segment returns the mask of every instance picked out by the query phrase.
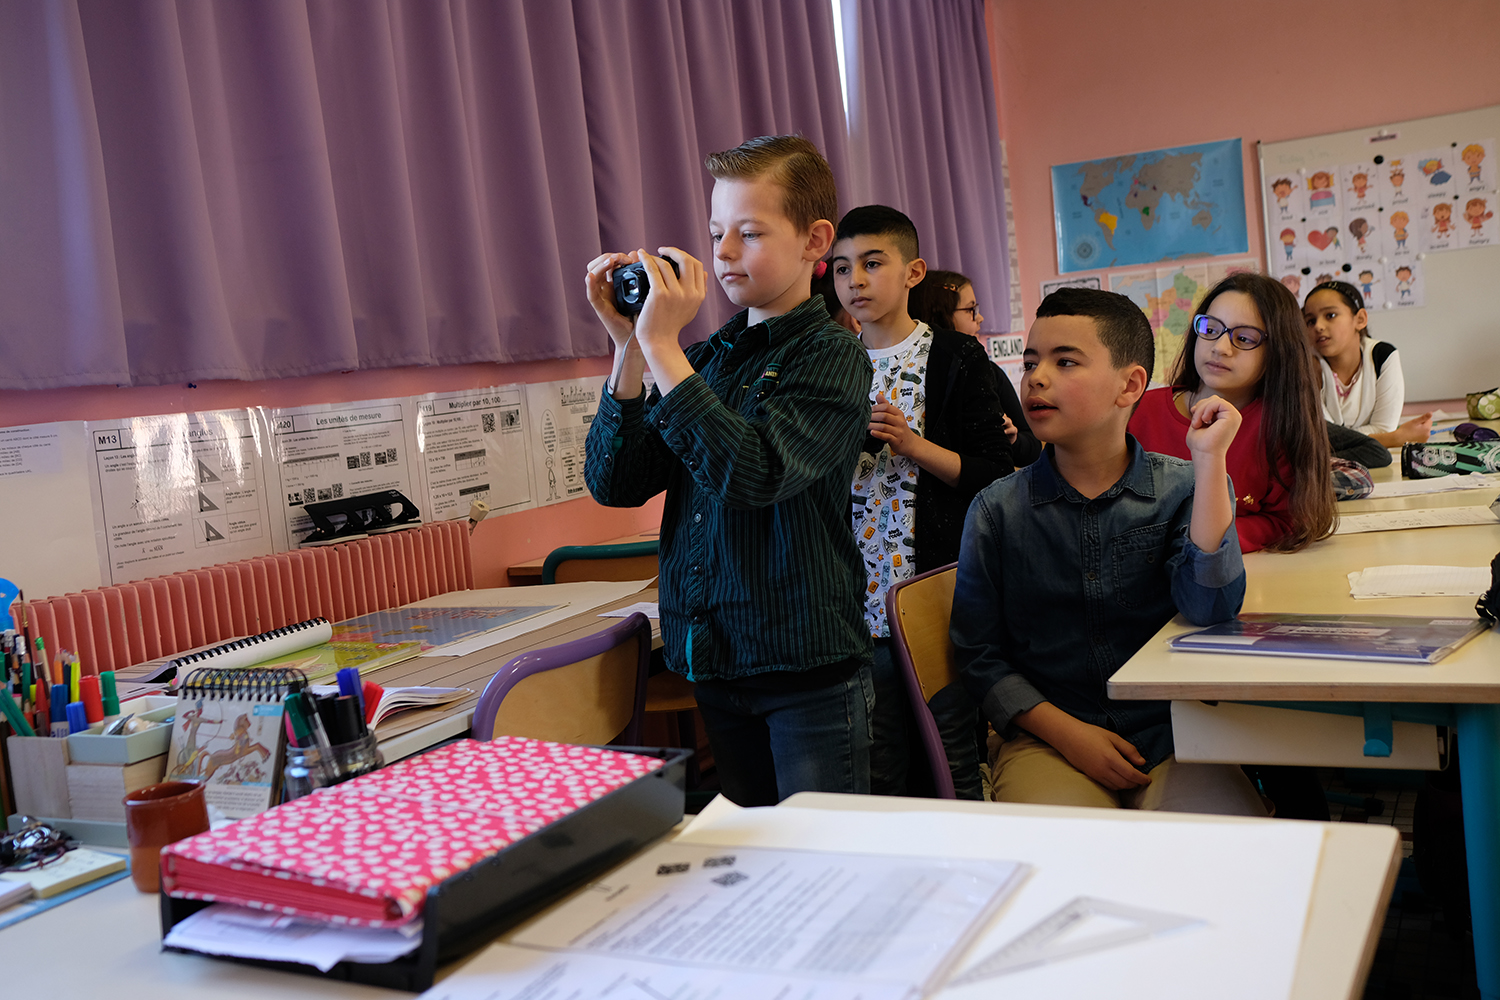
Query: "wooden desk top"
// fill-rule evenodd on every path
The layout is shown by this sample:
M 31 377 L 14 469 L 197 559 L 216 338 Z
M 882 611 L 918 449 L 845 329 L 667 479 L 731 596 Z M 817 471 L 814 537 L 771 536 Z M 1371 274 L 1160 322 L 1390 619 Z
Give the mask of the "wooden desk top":
M 1488 631 L 1430 667 L 1348 661 L 1170 652 L 1165 643 L 1171 638 L 1194 627 L 1178 616 L 1109 679 L 1109 696 L 1122 699 L 1192 699 L 1500 703 L 1500 632 Z M 1413 564 L 1487 566 L 1500 548 L 1500 525 L 1448 527 L 1336 535 L 1294 555 L 1255 553 L 1246 556 L 1247 588 L 1245 612 L 1441 615 L 1469 618 L 1474 616 L 1474 597 L 1355 600 L 1349 596 L 1347 573 L 1376 565 Z
M 529 583 L 539 581 L 542 574 L 545 557 L 519 562 L 506 568 L 507 576 L 511 579 Z M 627 544 L 658 539 L 660 534 L 659 528 L 601 542 L 580 543 L 606 545 Z
M 380 669 L 368 678 L 384 686 L 422 685 L 471 688 L 474 694 L 454 704 L 403 712 L 382 723 L 375 733 L 388 763 L 468 730 L 480 695 L 493 674 L 511 658 L 523 652 L 548 647 L 591 635 L 617 623 L 620 619 L 600 618 L 601 612 L 657 599 L 656 588 L 649 588 L 603 603 L 587 600 L 578 601 L 575 615 L 462 657 L 417 657 Z M 514 604 L 539 605 L 549 603 L 545 596 L 554 589 L 540 586 L 452 592 L 415 603 L 411 607 L 507 606 Z M 555 584 L 559 596 L 579 587 L 597 587 L 601 584 Z M 660 625 L 653 619 L 653 640 L 660 645 Z

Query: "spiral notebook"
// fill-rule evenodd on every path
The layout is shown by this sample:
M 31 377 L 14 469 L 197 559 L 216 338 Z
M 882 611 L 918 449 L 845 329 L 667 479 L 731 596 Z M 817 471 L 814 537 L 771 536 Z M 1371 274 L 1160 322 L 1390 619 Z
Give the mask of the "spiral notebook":
M 216 667 L 193 670 L 181 685 L 168 755 L 165 780 L 196 780 L 204 783 L 206 802 L 232 820 L 247 817 L 265 810 L 278 799 L 285 737 L 282 702 L 287 693 L 307 686 L 306 676 L 295 669 L 279 668 Z

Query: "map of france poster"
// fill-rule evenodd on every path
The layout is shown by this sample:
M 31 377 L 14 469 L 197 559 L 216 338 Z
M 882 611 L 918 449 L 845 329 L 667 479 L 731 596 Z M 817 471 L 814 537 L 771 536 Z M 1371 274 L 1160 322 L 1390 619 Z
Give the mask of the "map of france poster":
M 1054 166 L 1052 172 L 1059 273 L 1177 260 L 1185 258 L 1236 254 L 1248 252 L 1241 141 L 1233 139 Z

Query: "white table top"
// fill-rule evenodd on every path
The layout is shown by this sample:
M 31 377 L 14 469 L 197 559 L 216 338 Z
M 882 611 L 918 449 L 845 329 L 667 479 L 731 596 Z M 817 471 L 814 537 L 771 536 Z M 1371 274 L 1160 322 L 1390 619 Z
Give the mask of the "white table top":
M 1205 699 L 1500 703 L 1500 632 L 1487 632 L 1431 666 L 1405 666 L 1347 661 L 1171 652 L 1167 640 L 1194 627 L 1179 616 L 1166 626 L 1111 677 L 1109 696 L 1122 699 Z M 1254 553 L 1245 556 L 1247 579 L 1245 612 L 1380 614 L 1474 617 L 1474 597 L 1355 600 L 1349 595 L 1347 573 L 1373 566 L 1407 564 L 1426 565 L 1487 566 L 1500 548 L 1500 525 L 1445 527 L 1335 535 L 1296 554 Z M 1488 504 L 1493 490 L 1358 502 L 1386 509 L 1414 500 L 1462 499 L 1469 504 Z M 1347 503 L 1339 505 L 1341 512 L 1354 513 Z
M 113 1000 L 237 1000 L 406 997 L 412 994 L 241 965 L 201 956 L 161 951 L 158 897 L 142 894 L 126 879 L 0 931 L 0 956 L 5 957 L 7 995 L 62 997 L 108 996 Z M 1329 823 L 1291 996 L 1303 1000 L 1359 996 L 1373 957 L 1385 908 L 1400 862 L 1399 835 L 1390 827 Z M 1087 823 L 1104 818 L 1098 811 L 1073 808 L 803 793 L 787 801 L 790 806 L 825 809 L 953 811 L 1004 815 L 1059 816 Z M 1107 814 L 1110 820 L 1253 823 L 1290 822 L 1120 811 Z

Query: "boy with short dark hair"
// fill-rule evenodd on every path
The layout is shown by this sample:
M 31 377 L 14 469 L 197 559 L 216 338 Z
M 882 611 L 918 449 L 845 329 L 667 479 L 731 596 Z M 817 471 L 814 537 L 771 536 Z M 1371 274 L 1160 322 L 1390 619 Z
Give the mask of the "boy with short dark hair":
M 588 266 L 588 298 L 615 344 L 615 364 L 587 439 L 585 478 L 596 501 L 611 506 L 637 506 L 666 489 L 660 548 L 660 611 L 667 666 L 693 681 L 723 790 L 738 805 L 768 805 L 800 790 L 868 792 L 870 642 L 861 613 L 862 566 L 846 521 L 848 481 L 869 421 L 870 362 L 856 337 L 832 322 L 821 297 L 809 297 L 812 272 L 833 241 L 837 194 L 832 174 L 815 145 L 798 135 L 755 138 L 705 161 L 714 181 L 710 220 L 715 272 L 729 300 L 745 309 L 706 341 L 682 349 L 677 338 L 705 298 L 704 266 L 676 247 L 658 250 L 676 262 L 681 277 L 644 251 L 602 254 Z M 644 264 L 652 288 L 633 324 L 613 307 L 610 272 L 636 260 Z M 641 376 L 649 363 L 657 386 L 645 397 Z
M 976 339 L 913 319 L 908 310 L 909 293 L 926 273 L 915 226 L 906 215 L 889 206 L 873 205 L 852 209 L 839 223 L 830 264 L 841 303 L 860 324 L 860 335 L 874 369 L 869 435 L 855 471 L 852 489 L 853 527 L 866 567 L 865 618 L 874 641 L 875 714 L 872 728 L 871 791 L 902 796 L 926 789 L 908 784 L 910 749 L 917 736 L 909 721 L 910 706 L 895 664 L 885 612 L 886 593 L 893 584 L 957 559 L 966 510 L 978 490 L 1013 470 L 993 364 Z M 982 798 L 976 737 L 977 709 L 958 687 L 935 695 L 931 703 L 949 747 L 955 790 L 963 798 Z
M 1125 429 L 1147 385 L 1155 354 L 1151 329 L 1139 309 L 1122 295 L 1090 289 L 1062 289 L 1043 300 L 1025 350 L 1022 401 L 1029 423 L 1047 446 L 1038 462 L 982 490 L 969 511 L 959 562 L 950 632 L 964 682 L 1004 741 L 994 762 L 995 800 L 1265 815 L 1259 797 L 1239 767 L 1175 762 L 1167 702 L 1110 700 L 1107 679 L 1178 612 L 1200 626 L 1234 618 L 1243 602 L 1245 581 L 1224 457 L 1241 421 L 1238 411 L 1215 395 L 1193 407 L 1187 439 L 1192 462 L 1145 452 Z

